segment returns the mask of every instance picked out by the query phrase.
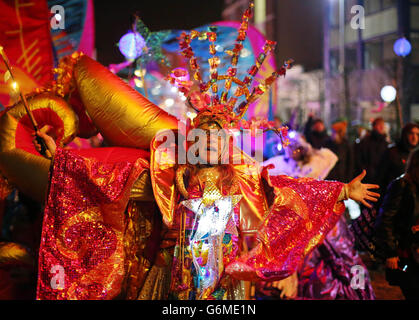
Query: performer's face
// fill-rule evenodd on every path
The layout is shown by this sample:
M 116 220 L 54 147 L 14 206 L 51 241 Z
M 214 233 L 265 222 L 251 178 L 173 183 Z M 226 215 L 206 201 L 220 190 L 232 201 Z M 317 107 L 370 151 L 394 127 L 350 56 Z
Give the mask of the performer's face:
M 292 143 L 291 143 L 287 149 L 286 148 L 289 157 L 293 159 L 294 161 L 298 162 L 303 160 L 307 153 L 307 151 L 303 146 L 296 142 Z
M 198 128 L 205 131 L 207 135 L 206 158 L 201 160 L 206 160 L 208 164 L 219 164 L 223 154 L 227 148 L 227 143 L 226 134 L 224 130 L 215 122 L 208 122 L 203 124 Z
M 304 147 L 303 149 L 300 145 L 292 150 L 291 156 L 293 159 L 293 160 L 297 161 L 297 162 L 302 160 L 304 156 Z

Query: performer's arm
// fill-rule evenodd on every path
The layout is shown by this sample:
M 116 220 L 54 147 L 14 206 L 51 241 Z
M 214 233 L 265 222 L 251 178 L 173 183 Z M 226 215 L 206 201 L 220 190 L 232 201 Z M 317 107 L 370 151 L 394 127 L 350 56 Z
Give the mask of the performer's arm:
M 275 190 L 275 198 L 269 213 L 265 218 L 258 230 L 258 244 L 249 252 L 226 266 L 226 273 L 239 280 L 262 281 L 275 281 L 289 277 L 296 271 L 304 256 L 310 253 L 324 238 L 337 222 L 344 210 L 343 200 L 350 198 L 361 202 L 367 206 L 371 206 L 367 201 L 376 201 L 379 194 L 368 190 L 379 187 L 375 185 L 364 184 L 360 181 L 367 175 L 365 171 L 347 184 L 334 181 L 324 181 L 307 178 L 294 179 L 286 176 L 269 177 L 262 169 L 262 175 Z
M 364 184 L 360 181 L 366 176 L 366 172 L 364 169 L 361 174 L 355 178 L 350 182 L 344 185 L 338 197 L 338 201 L 342 201 L 350 199 L 361 202 L 364 205 L 369 208 L 373 207 L 368 201 L 377 202 L 380 194 L 371 191 L 368 189 L 378 189 L 380 186 L 373 184 Z M 273 203 L 274 192 L 272 185 L 269 181 L 270 181 L 268 170 L 270 167 L 268 166 L 263 168 L 262 173 L 262 180 L 265 193 L 266 193 L 269 206 Z
M 41 130 L 40 130 L 36 132 L 36 135 L 44 140 L 50 152 L 52 157 L 54 156 L 56 149 L 56 144 L 54 139 L 50 136 Z M 39 153 L 41 150 L 41 145 L 37 142 L 38 141 L 34 138 L 33 142 L 36 149 Z M 35 138 L 35 133 L 34 136 Z
M 380 195 L 378 193 L 370 191 L 369 189 L 378 189 L 380 186 L 373 184 L 365 184 L 361 183 L 362 179 L 367 175 L 364 169 L 363 172 L 349 183 L 344 185 L 337 201 L 341 201 L 349 199 L 360 202 L 365 206 L 372 209 L 372 205 L 366 201 L 377 202 Z

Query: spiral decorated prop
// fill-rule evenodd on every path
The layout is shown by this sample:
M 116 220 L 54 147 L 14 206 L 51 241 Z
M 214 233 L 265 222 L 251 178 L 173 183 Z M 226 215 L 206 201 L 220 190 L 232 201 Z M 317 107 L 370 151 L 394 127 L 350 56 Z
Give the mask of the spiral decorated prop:
M 33 145 L 33 129 L 22 102 L 5 112 L 0 118 L 0 172 L 7 178 L 10 183 L 35 200 L 44 201 L 48 183 L 48 174 L 51 161 L 41 156 L 36 150 Z M 78 128 L 78 119 L 75 113 L 64 100 L 51 94 L 45 93 L 28 99 L 28 105 L 34 117 L 41 128 L 47 125 L 51 127 L 52 134 L 56 137 L 57 145 L 62 146 L 69 142 L 76 136 Z

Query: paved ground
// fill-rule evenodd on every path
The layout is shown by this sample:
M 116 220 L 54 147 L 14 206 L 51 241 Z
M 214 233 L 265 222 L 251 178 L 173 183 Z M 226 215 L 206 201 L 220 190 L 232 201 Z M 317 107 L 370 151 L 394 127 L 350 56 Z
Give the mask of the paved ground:
M 387 281 L 385 279 L 384 273 L 379 271 L 370 271 L 370 275 L 372 280 L 372 284 L 376 297 L 377 300 L 404 300 L 404 297 L 399 287 L 392 286 L 388 285 Z
M 362 258 L 368 269 L 371 279 L 371 283 L 373 287 L 377 300 L 405 300 L 403 295 L 399 287 L 394 286 L 390 286 L 385 279 L 385 274 L 384 270 L 382 266 L 377 266 L 366 256 L 362 255 Z

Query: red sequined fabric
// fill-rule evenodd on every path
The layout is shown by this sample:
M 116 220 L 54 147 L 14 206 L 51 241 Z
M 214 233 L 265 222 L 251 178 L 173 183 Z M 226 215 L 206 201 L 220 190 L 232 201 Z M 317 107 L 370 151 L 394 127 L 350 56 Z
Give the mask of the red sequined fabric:
M 126 220 L 125 212 L 132 186 L 142 171 L 148 168 L 148 153 L 141 150 L 122 148 L 101 148 L 78 151 L 57 149 L 55 156 L 48 197 L 45 210 L 39 258 L 39 266 L 37 299 L 113 299 L 120 293 L 125 274 L 124 235 Z
M 258 232 L 258 245 L 247 254 L 227 266 L 225 271 L 237 279 L 255 281 L 268 281 L 279 280 L 289 276 L 296 270 L 303 261 L 304 257 L 317 245 L 322 242 L 329 231 L 334 227 L 344 210 L 344 202 L 337 202 L 344 183 L 328 181 L 322 181 L 306 178 L 295 179 L 285 176 L 274 176 L 270 178 L 275 190 L 275 200 L 270 212 Z

